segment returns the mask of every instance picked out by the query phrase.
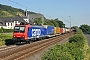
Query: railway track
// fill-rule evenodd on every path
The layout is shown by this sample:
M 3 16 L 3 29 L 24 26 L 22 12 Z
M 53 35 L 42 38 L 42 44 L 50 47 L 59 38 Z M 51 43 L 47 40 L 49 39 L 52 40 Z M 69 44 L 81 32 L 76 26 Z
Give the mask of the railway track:
M 1 52 L 12 49 L 19 46 L 13 45 L 11 45 L 13 46 L 8 46 L 0 47 L 0 52 Z
M 53 44 L 56 44 L 54 43 L 61 41 L 59 40 L 63 40 L 63 39 L 68 37 L 74 33 L 69 33 L 67 34 L 66 34 L 55 37 L 48 39 L 36 42 L 29 44 L 18 47 L 14 49 L 7 50 L 2 52 L 0 52 L 0 59 L 3 60 L 19 60 L 24 58 L 28 56 L 33 54 L 34 53 L 43 49 Z

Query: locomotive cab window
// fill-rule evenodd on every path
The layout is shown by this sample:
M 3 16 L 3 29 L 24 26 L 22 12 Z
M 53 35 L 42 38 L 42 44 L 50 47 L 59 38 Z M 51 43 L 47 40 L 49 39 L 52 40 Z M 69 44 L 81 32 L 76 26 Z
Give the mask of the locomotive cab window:
M 14 32 L 24 32 L 25 30 L 25 26 L 15 26 L 14 28 Z

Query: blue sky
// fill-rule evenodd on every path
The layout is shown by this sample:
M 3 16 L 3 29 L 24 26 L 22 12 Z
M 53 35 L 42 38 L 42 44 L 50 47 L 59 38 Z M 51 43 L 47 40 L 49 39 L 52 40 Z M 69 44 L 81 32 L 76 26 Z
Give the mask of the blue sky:
M 58 18 L 66 24 L 66 27 L 69 27 L 69 22 L 67 21 L 70 21 L 70 16 L 71 18 L 71 20 L 72 26 L 76 26 L 75 25 L 79 26 L 83 24 L 87 24 L 90 25 L 90 0 L 10 0 L 15 2 L 16 2 L 20 4 L 21 4 L 21 5 L 19 5 L 9 1 L 9 0 L 1 0 L 0 3 L 1 4 L 8 5 L 16 8 L 20 8 L 24 10 L 26 9 L 27 6 L 28 8 L 29 9 L 27 10 L 32 11 L 43 14 L 46 18 L 53 19 Z M 20 6 L 22 5 L 23 5 L 24 6 Z M 26 6 L 26 7 L 22 7 L 25 6 Z

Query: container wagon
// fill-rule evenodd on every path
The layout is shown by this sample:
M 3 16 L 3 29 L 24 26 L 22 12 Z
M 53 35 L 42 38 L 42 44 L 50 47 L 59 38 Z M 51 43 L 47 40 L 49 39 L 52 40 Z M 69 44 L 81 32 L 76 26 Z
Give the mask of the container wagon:
M 44 25 L 43 25 L 45 29 L 46 27 L 46 33 L 47 37 L 51 37 L 54 36 L 54 26 Z

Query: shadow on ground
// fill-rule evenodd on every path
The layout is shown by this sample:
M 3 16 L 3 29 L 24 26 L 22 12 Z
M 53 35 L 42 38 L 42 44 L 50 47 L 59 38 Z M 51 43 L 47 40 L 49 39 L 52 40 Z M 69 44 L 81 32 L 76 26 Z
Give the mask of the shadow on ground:
M 6 39 L 5 41 L 5 45 L 9 46 L 10 45 L 14 45 L 13 41 L 11 40 L 13 39 Z
M 25 42 L 21 43 L 17 42 L 19 43 L 15 43 L 11 40 L 13 39 L 6 39 L 5 41 L 5 45 L 9 46 L 12 45 L 22 45 L 27 44 Z

